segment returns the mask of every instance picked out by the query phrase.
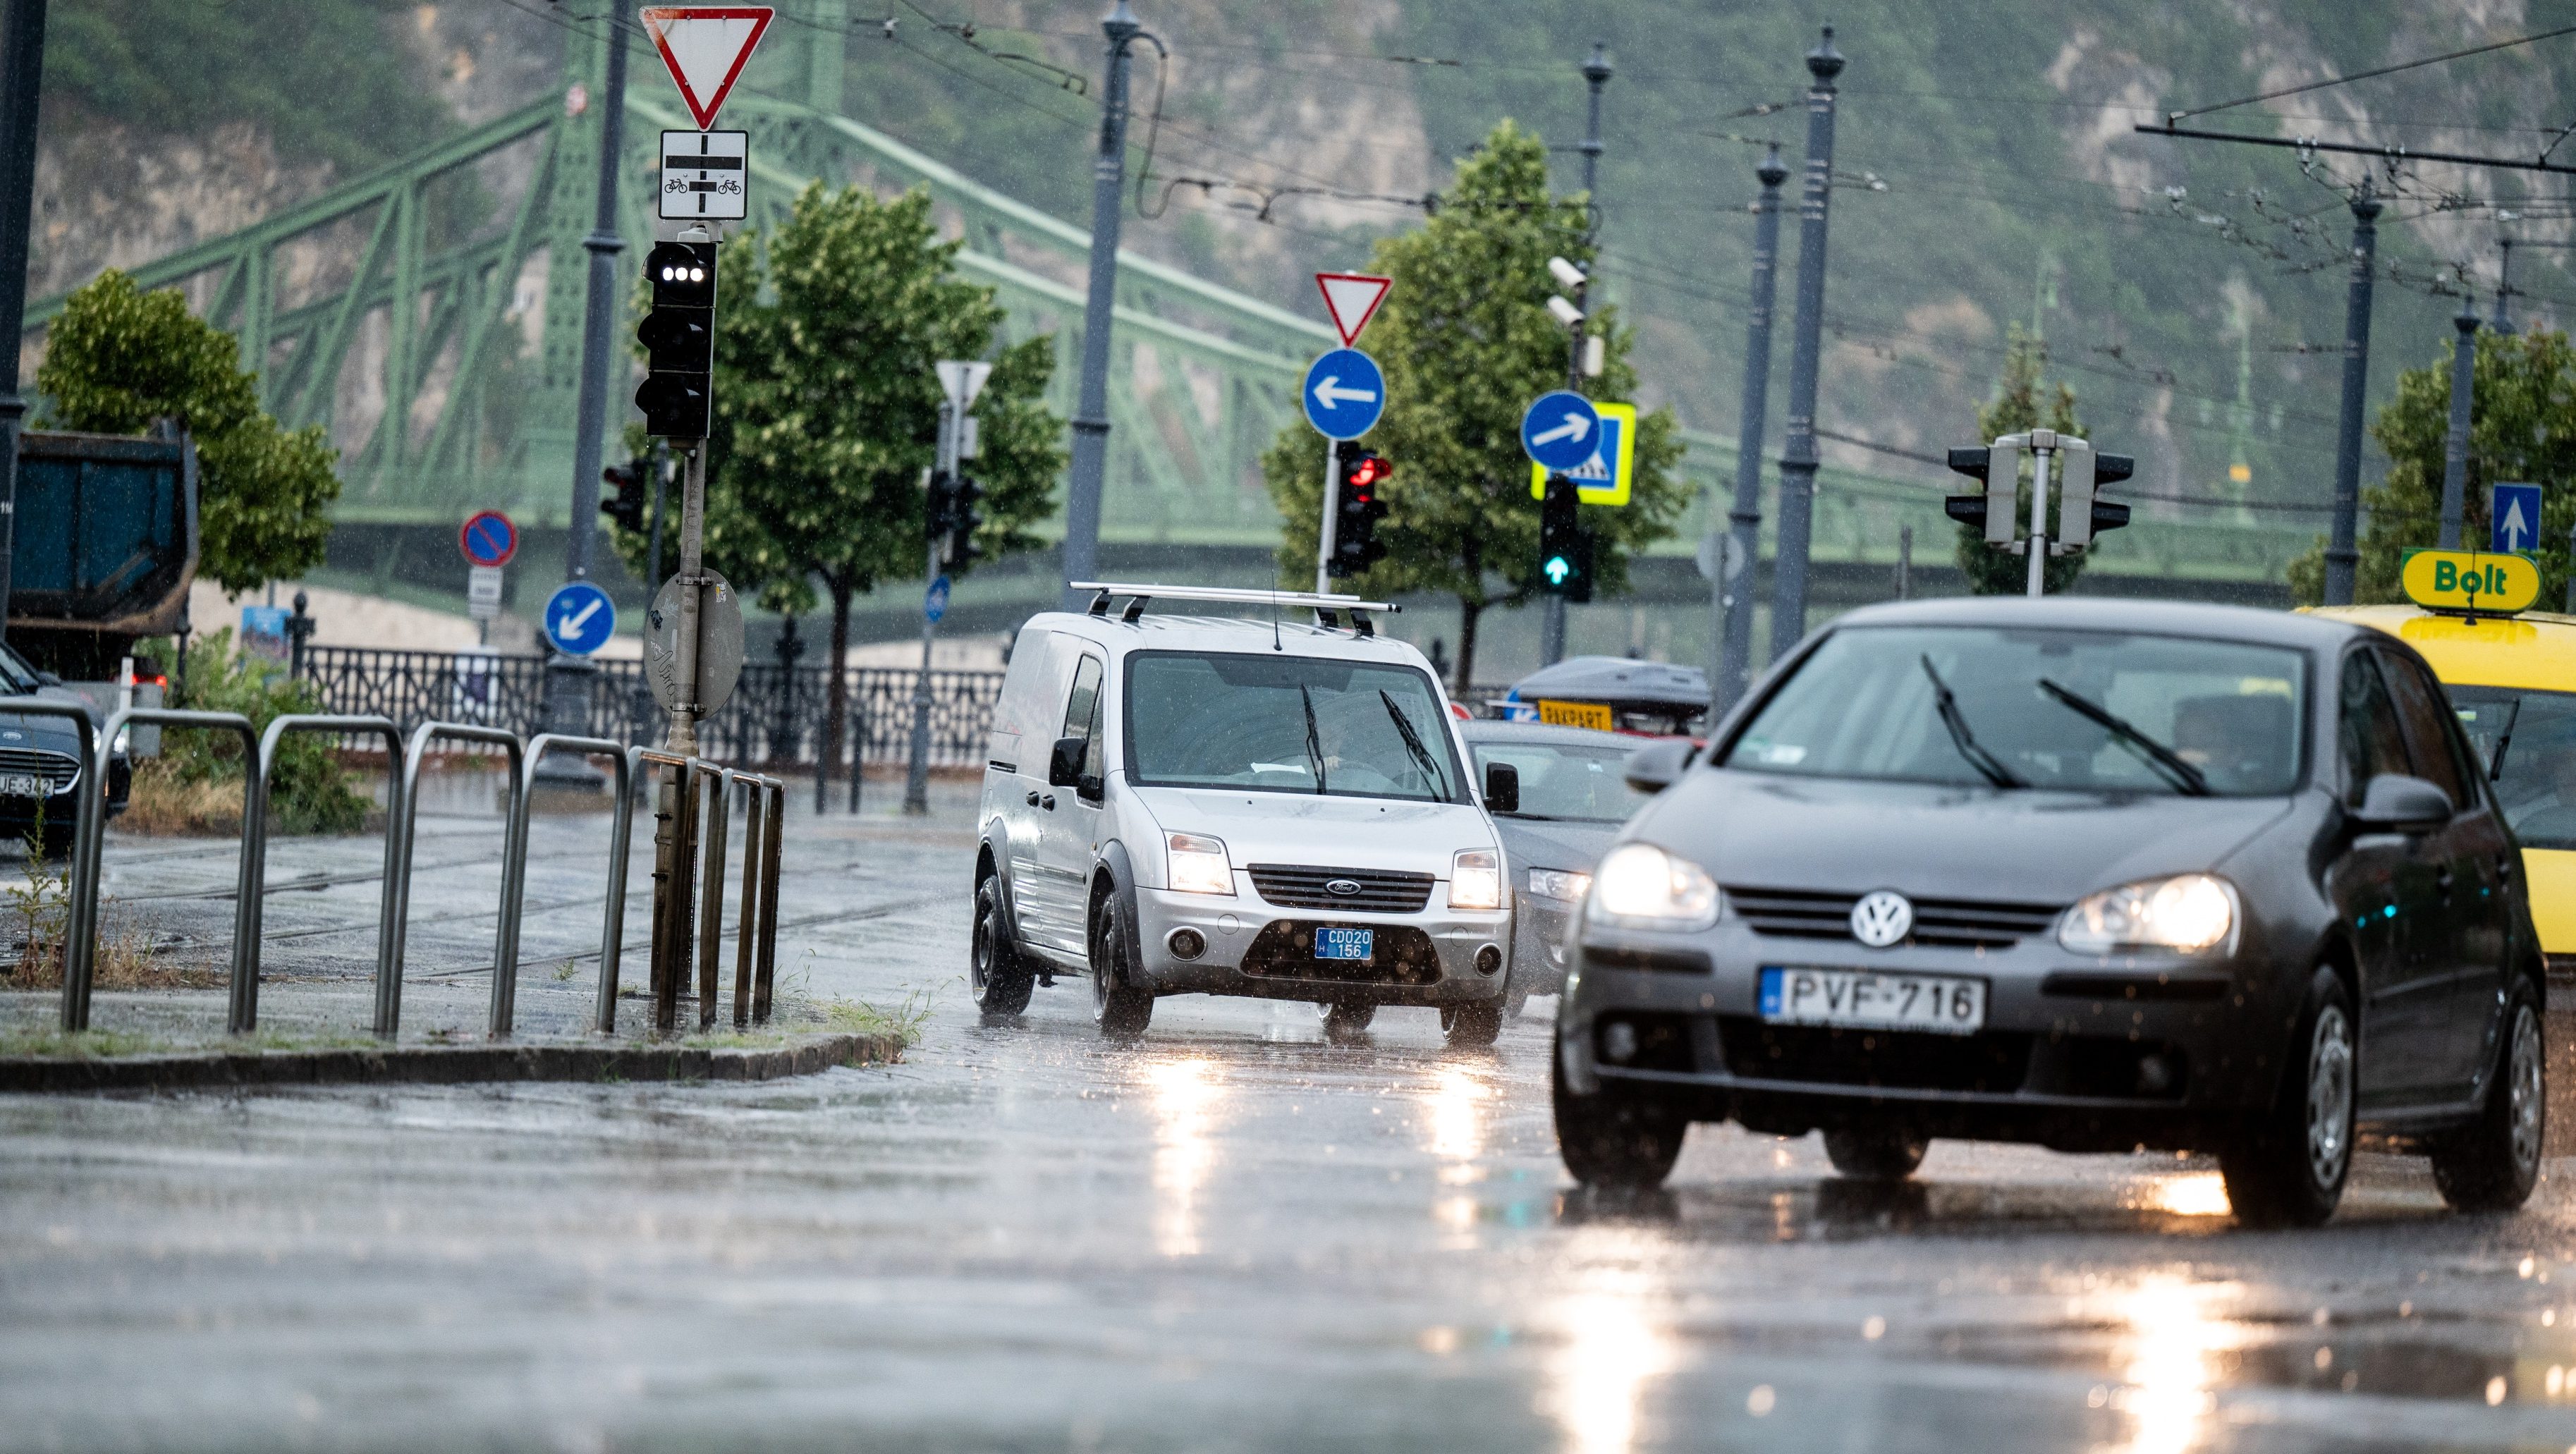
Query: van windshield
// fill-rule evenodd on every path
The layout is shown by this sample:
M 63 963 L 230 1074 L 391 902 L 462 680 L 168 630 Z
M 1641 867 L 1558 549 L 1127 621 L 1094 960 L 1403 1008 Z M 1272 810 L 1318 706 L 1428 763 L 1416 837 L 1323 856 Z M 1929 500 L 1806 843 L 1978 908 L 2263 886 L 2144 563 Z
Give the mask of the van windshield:
M 1464 802 L 1463 782 L 1436 690 L 1420 670 L 1391 664 L 1345 662 L 1305 656 L 1144 652 L 1129 657 L 1125 713 L 1125 766 L 1131 782 L 1146 786 L 1205 787 L 1443 802 Z
M 1739 734 L 1724 763 L 1730 768 L 1783 774 L 2061 790 L 2254 796 L 2285 794 L 2299 782 L 2305 674 L 2300 653 L 2248 643 L 2077 630 L 1889 626 L 1844 628 L 1825 640 Z

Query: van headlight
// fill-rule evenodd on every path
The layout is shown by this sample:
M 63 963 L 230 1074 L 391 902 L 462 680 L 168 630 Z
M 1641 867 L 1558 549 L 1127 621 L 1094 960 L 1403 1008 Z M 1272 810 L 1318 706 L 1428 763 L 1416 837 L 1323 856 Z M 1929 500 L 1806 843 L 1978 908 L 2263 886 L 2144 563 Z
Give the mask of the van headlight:
M 2093 894 L 2073 905 L 2061 918 L 2057 938 L 2064 948 L 2078 953 L 2099 954 L 2142 948 L 2194 953 L 2235 949 L 2239 920 L 2237 893 L 2227 881 L 2204 872 L 2129 883 Z
M 1465 850 L 1454 854 L 1448 904 L 1453 909 L 1494 910 L 1501 908 L 1501 868 L 1499 854 L 1489 850 Z
M 1175 832 L 1167 834 L 1168 882 L 1172 891 L 1214 895 L 1233 896 L 1235 892 L 1229 858 L 1223 841 L 1212 837 Z
M 1586 902 L 1591 919 L 1606 924 L 1647 929 L 1689 931 L 1711 927 L 1719 917 L 1722 900 L 1717 884 L 1699 866 L 1648 843 L 1632 842 L 1615 847 L 1597 866 Z

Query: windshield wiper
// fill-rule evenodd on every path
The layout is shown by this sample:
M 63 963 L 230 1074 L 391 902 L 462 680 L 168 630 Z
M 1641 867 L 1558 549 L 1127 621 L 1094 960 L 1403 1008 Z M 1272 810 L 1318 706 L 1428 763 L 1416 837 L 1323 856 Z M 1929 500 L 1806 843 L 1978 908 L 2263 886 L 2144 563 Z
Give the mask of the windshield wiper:
M 2011 772 L 1974 738 L 1951 690 L 1936 669 L 1927 653 L 1920 657 L 1921 664 L 1936 693 L 1936 709 L 1958 752 L 1995 786 L 2002 788 L 2024 788 L 2029 785 Z
M 2035 683 L 2043 693 L 2101 726 L 2144 755 L 2151 765 L 2164 769 L 2183 793 L 2199 797 L 2212 794 L 2205 773 L 2170 747 L 2105 708 L 2045 677 Z
M 1301 683 L 1299 687 L 1305 722 L 1305 743 L 1316 778 L 1316 793 L 1321 796 L 1327 792 L 1325 758 L 1321 749 L 1319 733 L 1308 687 Z
M 1448 791 L 1445 779 L 1413 727 L 1386 691 L 1381 688 L 1378 693 L 1404 744 L 1424 775 L 1427 788 L 1444 802 Z

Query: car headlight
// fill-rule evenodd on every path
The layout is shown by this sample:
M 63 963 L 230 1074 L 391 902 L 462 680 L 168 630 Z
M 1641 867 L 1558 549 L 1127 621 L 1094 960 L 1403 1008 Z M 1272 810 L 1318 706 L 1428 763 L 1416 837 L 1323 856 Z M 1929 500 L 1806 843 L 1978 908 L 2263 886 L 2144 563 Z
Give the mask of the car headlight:
M 2239 918 L 2236 891 L 2224 880 L 2203 872 L 2126 884 L 2090 895 L 2070 908 L 2061 918 L 2057 940 L 2069 951 L 2098 955 L 2140 948 L 2196 953 L 2235 947 Z
M 1215 895 L 1234 896 L 1235 890 L 1227 850 L 1221 840 L 1206 836 L 1175 832 L 1167 834 L 1168 882 L 1172 891 Z
M 1591 887 L 1592 875 L 1585 873 L 1546 869 L 1531 869 L 1527 885 L 1531 893 L 1543 897 L 1571 902 L 1581 900 Z
M 1454 854 L 1448 901 L 1452 909 L 1495 910 L 1502 906 L 1501 860 L 1498 853 L 1487 850 L 1464 850 Z
M 1650 844 L 1632 842 L 1615 847 L 1597 866 L 1587 903 L 1590 916 L 1600 923 L 1663 930 L 1695 930 L 1709 927 L 1718 919 L 1722 901 L 1717 885 L 1699 866 Z
M 120 727 L 111 744 L 111 755 L 119 755 L 126 753 L 129 749 L 132 729 L 130 724 Z

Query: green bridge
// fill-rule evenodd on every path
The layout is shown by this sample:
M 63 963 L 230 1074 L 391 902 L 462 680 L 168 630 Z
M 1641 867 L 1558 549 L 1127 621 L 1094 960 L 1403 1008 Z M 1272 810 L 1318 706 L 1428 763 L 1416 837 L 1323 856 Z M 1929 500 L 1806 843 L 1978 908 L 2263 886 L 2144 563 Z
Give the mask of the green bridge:
M 551 94 L 251 227 L 189 247 L 133 271 L 145 287 L 181 286 L 204 316 L 237 335 L 270 409 L 292 426 L 323 423 L 343 452 L 338 522 L 388 538 L 450 528 L 473 508 L 502 507 L 542 533 L 567 524 L 590 221 L 601 134 L 599 107 L 608 41 L 575 36 L 562 85 Z M 1335 340 L 1322 323 L 1129 252 L 1119 255 L 1104 541 L 1235 552 L 1277 543 L 1277 515 L 1260 480 L 1259 452 L 1298 415 L 1295 392 L 1307 361 Z M 927 189 L 963 245 L 960 269 L 994 288 L 1013 338 L 1052 334 L 1059 359 L 1052 406 L 1072 412 L 1089 233 L 1005 195 L 839 112 L 848 0 L 786 0 L 814 23 L 777 27 L 728 104 L 728 122 L 752 132 L 755 222 L 774 219 L 809 179 Z M 2193 594 L 2277 591 L 2285 563 L 2310 545 L 2316 526 L 2246 518 L 2157 519 L 2142 505 L 2135 526 L 2105 538 L 2093 574 L 2126 577 L 2120 588 Z M 1935 484 L 1828 468 L 1820 475 L 1813 548 L 1819 563 L 1893 563 L 1902 526 L 1915 527 L 1918 560 L 1945 562 L 1950 531 Z M 643 41 L 632 40 L 622 195 L 629 281 L 654 230 L 655 133 L 687 126 Z M 1686 470 L 1722 495 L 1732 485 L 1734 441 L 1690 430 Z M 1657 554 L 1688 557 L 1706 521 L 1707 497 Z M 29 307 L 31 333 L 60 312 L 59 295 Z

